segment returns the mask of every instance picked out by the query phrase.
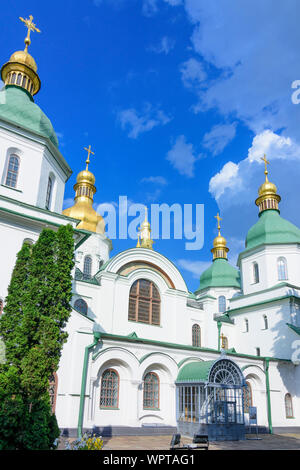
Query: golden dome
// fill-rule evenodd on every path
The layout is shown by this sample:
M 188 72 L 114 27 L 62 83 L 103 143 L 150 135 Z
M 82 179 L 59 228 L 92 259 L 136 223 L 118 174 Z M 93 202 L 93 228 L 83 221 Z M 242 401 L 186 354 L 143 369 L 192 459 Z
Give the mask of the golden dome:
M 217 219 L 218 223 L 218 236 L 214 238 L 213 243 L 213 249 L 212 247 L 211 251 L 213 254 L 213 259 L 222 258 L 227 259 L 227 254 L 229 250 L 229 249 L 226 245 L 228 244 L 227 243 L 226 239 L 222 236 L 221 237 L 220 228 L 220 221 L 222 220 L 219 215 L 219 212 L 215 218 Z
M 15 51 L 17 52 L 13 53 L 9 60 L 10 64 L 12 62 L 16 62 L 22 64 L 23 64 L 29 67 L 36 72 L 37 72 L 37 66 L 35 61 L 33 57 L 28 53 L 24 51 Z
M 138 236 L 138 241 L 136 246 L 137 248 L 141 247 L 144 248 L 153 249 L 153 245 L 154 241 L 151 238 L 151 226 L 148 220 L 148 210 L 146 206 L 145 209 L 145 219 L 141 225 L 139 229 L 140 233 Z
M 63 211 L 63 214 L 69 217 L 77 219 L 81 221 L 77 226 L 77 228 L 99 233 L 104 234 L 105 230 L 105 225 L 102 216 L 93 209 L 93 197 L 96 192 L 96 187 L 94 186 L 95 180 L 94 174 L 87 169 L 90 162 L 90 154 L 94 154 L 91 150 L 91 146 L 87 149 L 88 155 L 86 162 L 86 169 L 80 172 L 77 177 L 77 181 L 74 186 L 75 194 L 75 204 L 71 207 Z
M 265 155 L 261 159 L 265 164 L 265 181 L 259 188 L 258 193 L 258 197 L 255 202 L 259 209 L 260 213 L 266 210 L 278 210 L 278 204 L 282 198 L 277 193 L 277 189 L 276 185 L 268 180 L 268 174 L 267 165 L 269 164 Z
M 20 17 L 20 19 L 28 29 L 27 35 L 25 39 L 25 51 L 17 51 L 12 54 L 8 62 L 3 65 L 1 69 L 1 77 L 5 85 L 13 85 L 24 89 L 33 96 L 39 91 L 41 84 L 39 77 L 37 74 L 37 66 L 35 60 L 28 52 L 28 48 L 31 42 L 30 37 L 31 31 L 41 32 L 40 31 L 33 22 L 33 18 L 31 15 L 26 20 Z

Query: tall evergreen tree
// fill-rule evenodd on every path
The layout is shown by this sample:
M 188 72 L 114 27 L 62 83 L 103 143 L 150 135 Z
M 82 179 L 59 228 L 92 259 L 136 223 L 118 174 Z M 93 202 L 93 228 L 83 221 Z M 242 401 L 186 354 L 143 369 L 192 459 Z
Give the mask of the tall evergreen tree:
M 71 273 L 74 264 L 73 257 L 74 246 L 72 226 L 61 226 L 57 232 L 45 228 L 33 247 L 24 245 L 19 253 L 8 291 L 4 314 L 0 319 L 0 333 L 7 349 L 6 362 L 0 369 L 0 448 L 6 445 L 18 448 L 35 448 L 44 449 L 49 448 L 58 432 L 56 420 L 51 414 L 48 389 L 50 376 L 58 368 L 62 347 L 67 338 L 67 334 L 64 330 L 71 311 L 72 282 Z M 15 434 L 15 441 L 8 443 L 5 439 L 3 429 L 8 425 L 19 430 Z M 11 423 L 7 422 L 7 413 L 11 418 Z M 14 403 L 18 405 L 12 415 Z M 1 395 L 3 400 L 1 405 Z

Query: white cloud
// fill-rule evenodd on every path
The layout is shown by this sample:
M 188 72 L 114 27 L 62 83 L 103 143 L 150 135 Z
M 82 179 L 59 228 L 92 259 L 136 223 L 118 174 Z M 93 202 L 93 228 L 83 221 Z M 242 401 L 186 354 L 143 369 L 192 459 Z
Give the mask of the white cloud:
M 120 123 L 123 130 L 129 129 L 128 136 L 135 139 L 142 133 L 152 130 L 155 127 L 159 125 L 164 125 L 168 123 L 172 118 L 166 115 L 162 110 L 155 108 L 151 104 L 146 104 L 143 109 L 139 114 L 136 109 L 132 108 L 123 110 L 118 113 L 118 119 Z
M 143 0 L 142 9 L 142 13 L 146 16 L 152 16 L 158 11 L 157 0 Z
M 200 157 L 200 155 L 195 155 L 195 151 L 193 145 L 186 142 L 184 134 L 177 138 L 175 143 L 168 153 L 166 158 L 179 173 L 190 178 L 194 176 L 194 167 L 195 163 Z
M 211 261 L 205 262 L 207 261 L 193 261 L 186 259 L 179 259 L 178 261 L 177 259 L 177 264 L 183 269 L 189 272 L 193 275 L 193 278 L 199 279 L 201 274 L 205 270 L 211 265 Z
M 168 55 L 171 50 L 175 47 L 175 41 L 167 36 L 164 36 L 161 40 L 158 46 L 150 46 L 148 49 L 148 50 L 159 54 L 163 53 L 166 55 Z
M 248 151 L 248 155 L 237 163 L 227 162 L 218 173 L 211 178 L 209 185 L 209 191 L 217 201 L 223 220 L 224 234 L 240 239 L 242 232 L 245 236 L 248 229 L 257 220 L 258 210 L 254 203 L 258 195 L 258 189 L 264 180 L 264 163 L 260 160 L 265 152 L 270 163 L 268 168 L 269 174 L 269 180 L 275 183 L 282 198 L 280 205 L 281 215 L 297 225 L 300 226 L 300 214 L 298 208 L 298 197 L 294 197 L 298 191 L 300 175 L 300 146 L 293 139 L 281 136 L 269 130 L 266 130 L 254 137 L 252 144 Z
M 164 1 L 172 6 L 177 6 L 182 4 L 182 0 L 164 0 Z
M 284 135 L 300 142 L 299 122 L 300 118 L 300 105 L 293 104 L 291 100 L 292 91 L 291 86 L 293 81 L 300 78 L 300 64 L 297 58 L 299 54 L 300 31 L 298 20 L 300 13 L 300 2 L 296 0 L 285 2 L 275 2 L 271 0 L 243 0 L 243 8 L 237 8 L 236 0 L 199 2 L 199 0 L 185 0 L 185 6 L 188 17 L 193 25 L 192 41 L 195 52 L 199 54 L 207 67 L 214 70 L 214 76 L 206 90 L 199 90 L 199 84 L 194 83 L 194 89 L 198 97 L 198 103 L 194 109 L 198 111 L 215 108 L 224 116 L 234 116 L 242 121 L 257 134 L 268 128 L 277 133 L 280 129 Z
M 166 179 L 164 177 L 160 176 L 151 176 L 149 177 L 145 177 L 141 180 L 142 184 L 144 182 L 149 183 L 153 183 L 162 186 L 164 186 L 168 184 Z
M 202 63 L 194 58 L 190 58 L 182 64 L 180 69 L 182 81 L 187 88 L 195 87 L 197 89 L 205 84 L 206 78 L 207 80 L 207 75 L 205 71 Z
M 216 125 L 208 132 L 204 135 L 203 142 L 204 147 L 208 148 L 214 156 L 220 154 L 230 141 L 235 137 L 236 133 L 236 122 L 231 124 L 222 124 Z

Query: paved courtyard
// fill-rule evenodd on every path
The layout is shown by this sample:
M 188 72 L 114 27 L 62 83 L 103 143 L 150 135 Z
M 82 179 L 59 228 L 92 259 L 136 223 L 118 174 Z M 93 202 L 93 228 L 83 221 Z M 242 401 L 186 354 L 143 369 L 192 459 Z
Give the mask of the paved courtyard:
M 261 434 L 258 441 L 254 437 L 249 435 L 245 441 L 217 442 L 210 443 L 209 450 L 300 450 L 300 434 L 285 434 L 277 435 Z M 169 447 L 172 436 L 164 435 L 160 436 L 117 436 L 108 438 L 104 438 L 104 450 L 169 450 Z M 182 437 L 182 444 L 187 444 L 192 442 L 190 438 L 186 438 Z M 59 449 L 65 449 L 64 441 L 61 441 Z

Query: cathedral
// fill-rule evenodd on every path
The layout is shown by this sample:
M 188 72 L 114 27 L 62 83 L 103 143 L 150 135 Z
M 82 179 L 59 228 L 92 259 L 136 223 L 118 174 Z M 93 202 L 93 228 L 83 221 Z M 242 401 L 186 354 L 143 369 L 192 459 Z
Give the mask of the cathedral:
M 184 434 L 207 433 L 211 439 L 243 439 L 250 425 L 257 422 L 259 430 L 265 432 L 292 432 L 300 428 L 300 229 L 282 217 L 279 210 L 280 197 L 275 184 L 269 181 L 267 160 L 264 156 L 265 170 L 256 201 L 258 220 L 246 233 L 245 248 L 239 255 L 236 268 L 229 264 L 227 242 L 222 234 L 218 215 L 218 236 L 213 240 L 211 265 L 201 275 L 198 290 L 190 292 L 183 277 L 174 263 L 153 249 L 150 224 L 146 215 L 141 227 L 137 246 L 111 256 L 112 243 L 105 233 L 104 219 L 93 208 L 96 179 L 90 168 L 91 146 L 87 148 L 86 167 L 77 175 L 73 207 L 62 210 L 65 185 L 72 171 L 59 149 L 57 136 L 50 121 L 35 101 L 40 85 L 36 62 L 29 53 L 30 33 L 38 30 L 31 16 L 23 21 L 28 29 L 24 50 L 15 52 L 2 67 L 1 76 L 4 86 L 0 93 L 0 248 L 1 252 L 0 313 L 5 315 L 5 300 L 17 254 L 24 243 L 35 243 L 44 227 L 55 229 L 62 225 L 71 224 L 74 229 L 75 259 L 73 282 L 72 312 L 67 325 L 68 340 L 63 349 L 59 367 L 51 379 L 50 390 L 52 406 L 63 434 L 67 436 L 81 436 L 85 430 L 93 430 L 101 435 L 170 434 L 177 429 Z

